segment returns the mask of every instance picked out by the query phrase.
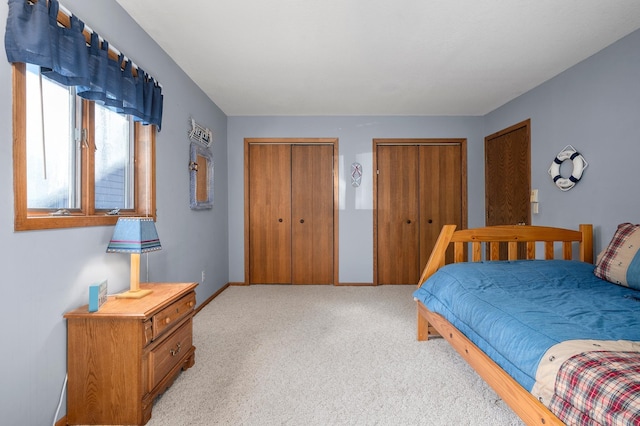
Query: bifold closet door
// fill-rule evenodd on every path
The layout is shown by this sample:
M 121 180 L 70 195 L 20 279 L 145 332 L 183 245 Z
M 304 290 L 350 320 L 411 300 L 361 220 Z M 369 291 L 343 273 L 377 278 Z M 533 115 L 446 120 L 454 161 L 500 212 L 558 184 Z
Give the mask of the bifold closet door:
M 376 153 L 377 161 L 377 262 L 376 267 L 378 284 L 416 284 L 431 252 L 443 225 L 450 224 L 462 225 L 462 150 L 460 144 L 425 144 L 416 145 L 378 145 Z M 452 252 L 447 252 L 448 259 L 452 258 Z
M 333 277 L 334 231 L 333 214 L 333 146 L 327 145 L 292 145 L 292 163 L 291 167 L 292 201 L 292 284 L 333 284 Z
M 249 144 L 249 280 L 251 284 L 332 284 L 334 280 L 334 246 L 333 145 L 309 144 Z
M 462 226 L 462 150 L 460 145 L 449 144 L 447 145 L 419 145 L 420 169 L 418 174 L 420 193 L 420 260 L 418 274 L 422 273 L 422 269 L 426 265 L 432 250 L 444 225 L 456 224 L 459 230 Z M 447 263 L 453 263 L 453 249 L 448 249 L 446 256 Z
M 271 144 L 251 144 L 249 148 L 249 235 L 250 253 L 249 266 L 251 283 L 271 284 L 286 283 L 291 283 L 291 145 Z
M 419 199 L 418 176 L 418 147 L 406 145 L 378 145 L 377 150 L 377 255 L 377 271 L 379 284 L 404 284 L 417 283 L 417 272 L 419 268 Z

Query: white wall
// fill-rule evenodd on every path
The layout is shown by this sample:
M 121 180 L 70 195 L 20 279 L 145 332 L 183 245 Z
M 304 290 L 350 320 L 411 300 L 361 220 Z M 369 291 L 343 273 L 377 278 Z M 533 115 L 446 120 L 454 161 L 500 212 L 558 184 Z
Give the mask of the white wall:
M 6 348 L 0 354 L 0 363 L 5 366 L 0 386 L 0 423 L 10 425 L 43 425 L 52 423 L 66 371 L 66 324 L 62 316 L 66 311 L 87 303 L 89 284 L 107 278 L 111 293 L 128 288 L 129 272 L 129 256 L 104 253 L 113 230 L 112 226 L 75 229 L 13 232 L 12 115 L 11 68 L 5 59 L 0 64 L 0 141 L 0 198 L 3 208 L 0 218 L 0 266 L 3 278 L 4 301 L 0 310 L 1 339 Z M 200 281 L 202 271 L 206 271 L 206 281 L 197 288 L 197 300 L 200 304 L 228 282 L 228 229 L 226 147 L 226 117 L 176 65 L 137 25 L 114 0 L 87 1 L 63 0 L 65 6 L 161 82 L 164 90 L 164 106 L 163 127 L 157 138 L 157 227 L 163 250 L 148 254 L 150 281 Z M 213 210 L 193 211 L 189 209 L 189 142 L 187 136 L 190 116 L 213 130 L 215 141 L 213 150 L 215 167 L 215 201 Z M 7 14 L 7 1 L 0 4 L 0 21 L 5 23 Z M 146 276 L 146 260 L 142 258 L 142 281 Z M 62 405 L 61 416 L 66 412 L 66 404 Z

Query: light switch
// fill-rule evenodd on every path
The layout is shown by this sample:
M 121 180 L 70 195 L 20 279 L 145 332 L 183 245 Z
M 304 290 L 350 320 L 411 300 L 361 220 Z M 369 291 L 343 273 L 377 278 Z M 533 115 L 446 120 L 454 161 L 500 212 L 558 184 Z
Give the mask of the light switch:
M 538 198 L 538 189 L 532 189 L 530 195 L 530 202 L 535 203 L 536 203 L 539 201 Z

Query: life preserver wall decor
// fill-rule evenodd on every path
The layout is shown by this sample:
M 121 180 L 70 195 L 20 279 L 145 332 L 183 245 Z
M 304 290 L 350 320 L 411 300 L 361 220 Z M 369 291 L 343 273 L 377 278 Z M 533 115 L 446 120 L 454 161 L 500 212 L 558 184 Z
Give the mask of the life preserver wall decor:
M 570 145 L 567 145 L 556 157 L 553 161 L 548 171 L 557 187 L 563 191 L 567 191 L 574 187 L 577 182 L 581 179 L 582 175 L 588 164 L 582 155 Z M 561 176 L 560 171 L 561 164 L 567 160 L 571 160 L 573 164 L 573 168 L 570 177 L 564 178 Z

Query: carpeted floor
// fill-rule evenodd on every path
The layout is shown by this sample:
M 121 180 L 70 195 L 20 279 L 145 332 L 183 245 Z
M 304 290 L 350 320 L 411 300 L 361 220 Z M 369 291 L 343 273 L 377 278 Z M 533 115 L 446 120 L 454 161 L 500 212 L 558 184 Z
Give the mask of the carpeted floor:
M 155 402 L 149 426 L 216 425 L 522 425 L 517 417 L 454 351 L 442 338 L 418 343 L 415 338 L 415 305 L 412 298 L 413 286 L 347 287 L 319 286 L 252 286 L 228 288 L 200 312 L 194 319 L 195 366 L 180 375 L 170 389 Z

